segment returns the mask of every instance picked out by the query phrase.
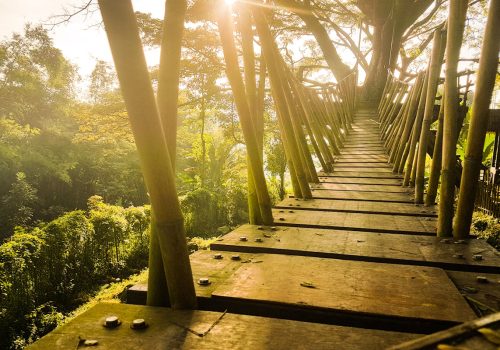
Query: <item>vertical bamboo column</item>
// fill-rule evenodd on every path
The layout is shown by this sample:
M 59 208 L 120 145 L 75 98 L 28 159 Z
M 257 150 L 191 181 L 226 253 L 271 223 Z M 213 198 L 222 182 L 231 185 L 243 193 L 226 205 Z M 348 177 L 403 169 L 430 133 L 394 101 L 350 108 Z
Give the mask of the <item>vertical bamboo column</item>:
M 442 148 L 443 132 L 444 110 L 444 103 L 441 103 L 439 112 L 438 117 L 438 129 L 436 135 L 434 146 L 433 155 L 431 165 L 428 188 L 425 199 L 425 206 L 433 206 L 436 200 L 439 183 L 442 159 Z
M 416 149 L 417 145 L 420 135 L 424 113 L 425 108 L 426 94 L 426 88 L 428 84 L 429 76 L 429 70 L 426 70 L 425 77 L 422 89 L 420 95 L 414 127 L 412 135 L 409 146 L 409 151 L 403 184 L 403 186 L 410 186 L 414 184 L 414 171 L 413 166 L 416 165 Z
M 424 203 L 424 181 L 428 139 L 430 134 L 430 130 L 434 108 L 435 100 L 444 52 L 444 36 L 440 27 L 434 32 L 433 45 L 429 70 L 429 75 L 425 107 L 423 120 L 417 156 L 417 165 L 415 183 L 415 203 L 420 204 Z
M 234 41 L 233 27 L 232 18 L 229 6 L 224 6 L 218 15 L 218 25 L 226 66 L 226 74 L 231 86 L 236 104 L 247 149 L 247 153 L 253 177 L 261 215 L 263 224 L 268 225 L 273 223 L 271 204 L 263 169 L 263 163 L 259 153 L 259 148 L 251 112 L 248 104 L 243 81 L 240 73 L 236 47 Z
M 449 2 L 449 14 L 447 32 L 446 65 L 445 75 L 443 140 L 442 163 L 440 195 L 437 231 L 437 236 L 452 236 L 452 223 L 454 211 L 456 166 L 456 154 L 458 107 L 459 107 L 457 73 L 459 54 L 462 43 L 468 2 L 467 0 L 457 0 Z
M 155 225 L 166 277 L 171 306 L 175 308 L 194 308 L 196 304 L 196 299 L 189 260 L 182 214 L 180 210 L 175 184 L 175 177 L 165 137 L 141 44 L 135 15 L 130 1 L 99 0 L 99 5 L 111 49 L 121 88 L 138 151 L 145 182 L 149 192 L 154 212 Z
M 278 68 L 279 59 L 274 55 L 277 49 L 267 23 L 264 12 L 258 8 L 252 8 L 254 20 L 260 40 L 262 52 L 265 58 L 275 102 L 279 111 L 278 115 L 282 118 L 281 124 L 284 137 L 286 141 L 285 145 L 288 149 L 288 154 L 294 167 L 297 180 L 303 198 L 308 199 L 312 198 L 312 194 L 306 177 L 305 166 L 302 162 L 300 156 L 301 150 L 296 142 L 293 128 L 289 113 L 287 102 L 283 89 L 285 88 L 282 83 L 279 66 Z
M 164 130 L 167 146 L 173 171 L 175 175 L 177 120 L 177 108 L 180 65 L 180 59 L 184 26 L 184 21 L 187 5 L 186 1 L 181 0 L 175 3 L 172 1 L 165 1 L 165 11 L 163 25 L 163 33 L 169 33 L 162 36 L 157 102 L 162 124 L 170 126 Z M 168 291 L 156 226 L 155 217 L 154 212 L 151 216 L 150 233 L 150 237 L 148 285 L 147 304 L 154 306 L 166 306 L 170 305 Z
M 462 174 L 457 213 L 454 224 L 454 233 L 455 238 L 463 238 L 468 237 L 473 214 L 475 197 L 481 164 L 482 164 L 482 156 L 488 121 L 489 106 L 494 85 L 498 64 L 498 57 L 500 46 L 500 26 L 493 21 L 500 19 L 500 0 L 491 0 L 481 53 L 478 72 L 476 82 L 476 89 L 473 100 L 471 117 L 467 140 L 467 145 Z
M 253 33 L 250 14 L 246 4 L 239 3 L 238 6 L 238 25 L 241 36 L 242 55 L 243 57 L 246 94 L 257 141 L 259 149 L 259 156 L 263 159 L 263 135 L 264 123 L 259 110 L 257 95 L 257 89 L 255 65 L 255 55 L 253 45 Z M 249 224 L 264 224 L 260 212 L 260 211 L 252 168 L 247 166 L 248 186 L 248 198 Z M 249 165 L 250 161 L 247 154 L 247 162 Z

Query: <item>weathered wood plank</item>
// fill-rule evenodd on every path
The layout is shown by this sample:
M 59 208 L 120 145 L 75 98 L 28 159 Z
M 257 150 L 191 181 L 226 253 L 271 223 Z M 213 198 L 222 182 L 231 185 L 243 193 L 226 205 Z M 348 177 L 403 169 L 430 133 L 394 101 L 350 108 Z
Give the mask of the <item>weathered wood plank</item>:
M 408 341 L 396 346 L 390 347 L 389 350 L 416 350 L 439 349 L 467 349 L 494 350 L 498 349 L 498 345 L 491 341 L 481 334 L 478 330 L 482 328 L 486 328 L 496 332 L 500 332 L 500 313 L 496 313 L 491 315 L 456 326 L 415 340 Z
M 324 190 L 347 191 L 364 191 L 373 192 L 396 193 L 413 193 L 413 190 L 410 188 L 400 186 L 388 185 L 383 185 L 361 184 L 350 184 L 330 183 L 326 183 L 322 182 L 324 183 L 314 184 L 315 183 L 310 184 L 310 187 L 316 190 Z
M 360 174 L 375 173 L 387 174 L 387 173 L 391 174 L 393 173 L 392 168 L 391 166 L 387 165 L 376 167 L 365 167 L 357 165 L 351 165 L 335 164 L 334 167 L 334 172 L 359 172 Z
M 421 216 L 437 216 L 437 206 L 425 207 L 422 205 L 415 205 L 412 203 L 397 203 L 373 201 L 345 200 L 314 199 L 308 200 L 300 200 L 293 198 L 287 198 L 280 202 L 275 206 L 276 208 L 300 210 L 304 209 L 309 210 L 328 211 L 351 212 L 371 213 L 380 214 L 398 215 Z
M 497 273 L 472 272 L 456 271 L 447 271 L 448 276 L 468 301 L 478 316 L 483 316 L 491 313 L 500 311 L 500 264 L 498 254 L 497 256 L 496 271 L 493 269 L 490 270 Z M 487 282 L 479 282 L 477 277 L 482 277 L 486 278 Z M 490 261 L 494 260 L 485 255 L 485 261 Z M 482 251 L 478 246 L 474 251 Z
M 364 178 L 384 178 L 401 179 L 403 175 L 391 173 L 374 173 L 355 171 L 335 171 L 331 173 L 320 172 L 319 171 L 318 176 L 325 177 L 343 177 Z
M 414 203 L 413 195 L 408 193 L 390 193 L 372 192 L 350 191 L 319 190 L 311 189 L 313 198 L 320 199 L 329 199 L 333 200 L 338 199 L 344 199 L 366 201 L 388 202 L 401 203 Z
M 381 214 L 365 213 L 333 212 L 283 209 L 274 209 L 273 212 L 277 225 L 340 229 L 359 231 L 406 234 L 415 235 L 430 235 L 434 236 L 436 231 L 436 218 L 429 217 L 405 216 L 397 216 Z
M 402 186 L 402 179 L 396 179 L 384 178 L 380 179 L 372 178 L 363 178 L 341 177 L 319 177 L 320 183 L 330 184 L 328 183 L 343 184 L 362 184 L 377 185 L 398 186 Z
M 79 348 L 80 339 L 97 340 L 99 349 L 265 349 L 306 349 L 312 346 L 316 349 L 384 349 L 403 340 L 415 339 L 418 335 L 320 324 L 287 320 L 209 311 L 190 311 L 122 304 L 100 303 L 60 328 L 58 328 L 31 346 L 30 349 L 74 349 Z M 102 326 L 106 317 L 112 315 L 118 316 L 123 324 L 114 329 L 109 329 Z M 147 321 L 148 327 L 142 330 L 131 330 L 130 325 L 137 317 Z
M 382 323 L 385 316 L 396 324 L 400 320 L 409 321 L 440 321 L 446 324 L 468 321 L 474 319 L 475 315 L 449 279 L 443 270 L 429 267 L 390 264 L 269 254 L 258 255 L 261 262 L 257 264 L 246 264 L 216 288 L 212 296 L 223 304 L 232 305 L 240 303 L 252 302 L 263 307 L 269 304 L 281 304 L 283 307 L 317 309 L 332 313 L 332 315 L 361 314 L 367 317 L 374 316 Z M 311 288 L 304 287 L 304 283 L 310 283 Z M 283 271 L 294 271 L 285 275 Z
M 215 242 L 210 246 L 212 250 L 230 251 L 308 256 L 338 259 L 436 267 L 460 271 L 475 271 L 465 273 L 468 279 L 464 284 L 465 277 L 457 273 L 458 284 L 455 280 L 455 274 L 450 274 L 453 281 L 460 286 L 469 284 L 471 277 L 474 281 L 479 273 L 489 275 L 490 283 L 486 284 L 485 293 L 498 294 L 500 280 L 500 276 L 487 274 L 496 270 L 500 267 L 500 258 L 494 249 L 484 241 L 472 239 L 463 244 L 443 243 L 441 238 L 420 235 L 416 236 L 343 230 L 302 228 L 281 226 L 274 228 L 251 225 L 244 225 L 224 236 L 222 240 Z M 443 250 L 446 254 L 430 256 L 421 248 L 431 246 L 436 250 Z M 478 251 L 483 251 L 484 260 L 473 260 L 473 254 Z M 453 257 L 457 254 L 461 254 L 465 257 L 461 259 Z M 239 237 L 246 237 L 248 241 L 241 241 Z

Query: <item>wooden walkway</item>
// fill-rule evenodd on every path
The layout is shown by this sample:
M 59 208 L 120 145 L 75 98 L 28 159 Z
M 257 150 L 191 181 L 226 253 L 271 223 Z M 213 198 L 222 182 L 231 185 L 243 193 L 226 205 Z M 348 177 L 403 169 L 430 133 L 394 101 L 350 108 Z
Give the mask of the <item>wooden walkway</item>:
M 288 198 L 277 204 L 274 210 L 275 227 L 243 225 L 211 245 L 211 251 L 197 251 L 190 256 L 200 311 L 180 312 L 130 305 L 125 306 L 105 305 L 85 316 L 94 320 L 106 314 L 119 313 L 125 318 L 141 317 L 156 320 L 164 327 L 151 327 L 147 340 L 130 337 L 130 330 L 124 331 L 121 340 L 124 348 L 159 344 L 158 337 L 170 337 L 172 348 L 288 349 L 292 348 L 339 349 L 382 349 L 474 319 L 486 311 L 500 309 L 500 256 L 491 246 L 480 240 L 454 241 L 435 237 L 437 210 L 433 207 L 413 205 L 413 190 L 402 187 L 402 177 L 392 173 L 377 132 L 376 114 L 366 111 L 359 111 L 332 173 L 320 173 L 320 184 L 311 184 L 313 200 Z M 127 299 L 129 304 L 145 304 L 147 285 L 145 281 L 129 289 Z M 199 334 L 212 332 L 207 337 L 192 335 L 194 328 Z M 104 332 L 104 340 L 110 342 L 109 333 Z M 69 326 L 65 334 L 74 334 Z

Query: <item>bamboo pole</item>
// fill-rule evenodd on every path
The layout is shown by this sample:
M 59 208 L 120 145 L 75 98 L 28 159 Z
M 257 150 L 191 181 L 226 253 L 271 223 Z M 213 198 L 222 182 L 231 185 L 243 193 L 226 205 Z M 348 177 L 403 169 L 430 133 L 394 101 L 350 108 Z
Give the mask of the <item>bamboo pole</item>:
M 428 76 L 429 74 L 425 107 L 423 121 L 421 131 L 417 156 L 417 165 L 415 183 L 415 204 L 424 204 L 424 180 L 428 141 L 433 114 L 435 101 L 441 68 L 444 55 L 444 49 L 445 45 L 444 41 L 445 37 L 444 32 L 439 28 L 434 32 L 433 46 Z
M 414 127 L 410 143 L 409 151 L 403 184 L 403 186 L 413 186 L 414 182 L 414 175 L 413 167 L 416 163 L 415 157 L 417 145 L 420 135 L 424 113 L 425 102 L 426 98 L 426 89 L 423 87 L 427 87 L 429 78 L 429 70 L 425 71 L 425 76 L 422 90 L 421 90 Z
M 450 1 L 448 19 L 446 57 L 445 86 L 443 141 L 441 182 L 437 231 L 438 236 L 452 236 L 452 223 L 454 211 L 456 166 L 456 146 L 457 136 L 458 102 L 457 70 L 460 51 L 462 43 L 464 29 L 468 2 L 467 0 Z
M 458 202 L 457 213 L 454 224 L 454 237 L 458 239 L 468 237 L 474 208 L 474 204 L 482 158 L 485 137 L 487 129 L 489 110 L 498 64 L 498 57 L 500 46 L 500 26 L 494 22 L 500 18 L 500 0 L 491 0 L 489 7 L 488 16 L 480 58 L 476 82 L 476 88 L 473 100 L 471 116 L 467 140 L 467 145 L 462 174 L 459 198 Z
M 259 157 L 263 160 L 263 135 L 264 123 L 259 112 L 255 64 L 255 56 L 253 44 L 253 34 L 251 20 L 251 16 L 245 4 L 238 4 L 238 28 L 241 34 L 241 41 L 244 70 L 244 76 L 247 100 L 251 115 L 251 119 L 253 123 L 259 149 Z M 252 167 L 248 165 L 247 169 L 248 183 L 248 211 L 250 224 L 264 224 L 260 210 Z M 250 165 L 250 160 L 247 154 L 247 164 Z
M 303 198 L 308 199 L 312 198 L 312 193 L 308 184 L 304 167 L 299 156 L 301 151 L 295 139 L 295 135 L 290 117 L 280 73 L 280 68 L 276 66 L 280 60 L 274 55 L 277 49 L 266 20 L 265 15 L 260 8 L 252 8 L 254 20 L 260 40 L 262 52 L 265 58 L 275 102 L 279 111 L 278 116 L 282 117 L 282 133 L 287 141 L 288 154 L 291 158 L 291 163 L 293 164 L 300 189 Z
M 259 153 L 259 147 L 251 112 L 248 103 L 242 78 L 240 74 L 237 52 L 234 41 L 232 17 L 228 5 L 221 9 L 217 19 L 222 46 L 226 65 L 226 74 L 231 86 L 233 93 L 235 102 L 240 118 L 241 125 L 247 149 L 247 154 L 250 161 L 250 165 L 253 177 L 262 220 L 263 224 L 270 226 L 273 222 L 271 201 L 269 195 L 263 169 L 263 163 Z
M 187 5 L 185 1 L 179 1 L 176 5 L 171 1 L 165 2 L 165 9 L 163 25 L 163 33 L 170 33 L 163 36 L 161 44 L 159 77 L 157 99 L 158 108 L 163 125 L 172 125 L 164 131 L 172 167 L 175 172 L 177 121 L 177 106 L 180 66 L 180 59 L 182 40 L 184 29 L 184 21 Z M 150 243 L 148 264 L 149 268 L 148 277 L 147 305 L 156 306 L 170 306 L 167 283 L 165 277 L 163 262 L 161 258 L 161 252 L 158 240 L 155 219 L 153 213 L 150 225 Z M 166 37 L 175 38 L 167 40 Z
M 430 206 L 434 205 L 436 200 L 440 176 L 441 167 L 442 159 L 442 148 L 443 132 L 444 110 L 444 103 L 441 103 L 438 118 L 438 129 L 436 135 L 431 165 L 428 188 L 425 200 L 425 205 Z
M 130 1 L 99 0 L 98 2 L 107 34 L 117 73 L 140 159 L 146 185 L 150 195 L 158 240 L 166 278 L 170 303 L 173 308 L 185 308 L 190 309 L 196 307 L 196 299 L 189 260 L 182 214 L 180 210 L 175 184 L 175 177 L 165 137 L 142 48 L 135 15 Z

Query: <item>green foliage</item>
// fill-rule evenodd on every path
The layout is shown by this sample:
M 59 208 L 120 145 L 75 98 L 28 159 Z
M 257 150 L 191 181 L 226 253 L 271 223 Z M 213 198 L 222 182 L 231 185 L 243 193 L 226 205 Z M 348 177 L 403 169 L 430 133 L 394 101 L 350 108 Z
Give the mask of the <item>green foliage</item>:
M 470 234 L 486 241 L 498 250 L 500 250 L 500 221 L 492 216 L 485 214 L 481 212 L 474 212 L 473 219 L 471 227 Z
M 6 236 L 6 232 L 10 233 L 15 226 L 27 226 L 33 217 L 34 211 L 33 207 L 37 200 L 37 190 L 27 182 L 25 173 L 20 172 L 16 174 L 16 181 L 11 186 L 10 190 L 3 196 L 0 199 L 2 210 L 0 213 L 0 222 L 2 222 L 4 226 L 0 232 L 0 237 Z
M 0 335 L 0 349 L 19 349 L 53 329 L 62 318 L 62 312 L 67 312 L 88 299 L 89 295 L 110 278 L 121 277 L 145 268 L 148 258 L 150 209 L 146 207 L 133 207 L 125 208 L 104 203 L 101 196 L 93 196 L 88 200 L 89 208 L 86 212 L 80 210 L 69 212 L 44 225 L 30 230 L 18 227 L 13 235 L 0 246 Z

